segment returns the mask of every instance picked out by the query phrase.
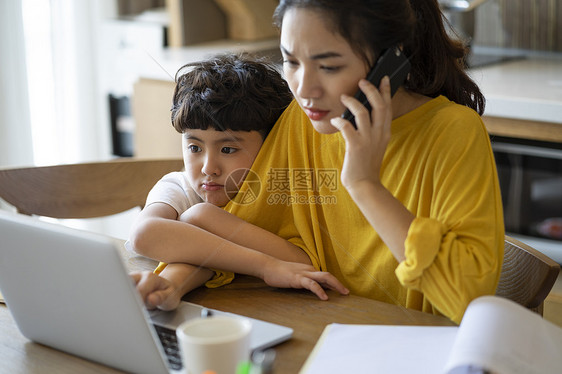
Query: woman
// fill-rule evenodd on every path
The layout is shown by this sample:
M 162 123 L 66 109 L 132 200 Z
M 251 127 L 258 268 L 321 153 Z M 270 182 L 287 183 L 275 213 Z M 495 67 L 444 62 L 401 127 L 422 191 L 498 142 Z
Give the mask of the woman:
M 501 269 L 504 236 L 501 200 L 495 165 L 487 133 L 478 114 L 484 111 L 484 97 L 463 70 L 464 48 L 446 35 L 437 0 L 352 0 L 282 0 L 275 14 L 275 21 L 281 30 L 281 49 L 284 59 L 284 73 L 297 103 L 287 109 L 266 141 L 252 168 L 265 180 L 279 170 L 337 170 L 344 187 L 329 191 L 318 184 L 323 176 L 316 174 L 316 186 L 304 192 L 296 188 L 298 180 L 291 180 L 290 206 L 279 204 L 279 192 L 272 188 L 250 206 L 232 204 L 227 210 L 248 221 L 285 237 L 305 250 L 316 268 L 334 274 L 352 293 L 446 316 L 459 323 L 469 301 L 481 295 L 494 293 Z M 382 51 L 398 45 L 411 62 L 411 71 L 404 84 L 391 99 L 388 80 L 384 79 L 379 90 L 363 79 Z M 352 97 L 359 87 L 366 95 L 373 108 L 371 114 Z M 347 107 L 355 115 L 358 129 L 339 117 Z M 317 197 L 333 196 L 334 205 Z M 286 224 L 287 217 L 293 217 L 294 224 Z M 275 217 L 284 217 L 283 224 Z
M 484 110 L 484 99 L 478 88 L 463 71 L 464 48 L 446 35 L 437 0 L 281 0 L 275 14 L 275 22 L 280 27 L 285 76 L 295 100 L 282 115 L 266 140 L 252 166 L 254 176 L 241 187 L 242 202 L 230 201 L 225 210 L 288 241 L 306 252 L 315 269 L 332 273 L 351 293 L 449 317 L 459 323 L 468 303 L 478 296 L 494 293 L 501 269 L 504 236 L 501 200 L 495 165 L 487 133 L 479 115 Z M 397 45 L 411 61 L 411 71 L 404 84 L 391 99 L 388 79 L 383 79 L 379 89 L 363 79 L 382 52 Z M 227 233 L 216 233 L 217 219 L 208 213 L 196 224 L 227 239 Z M 277 261 L 268 276 L 273 280 L 279 274 L 293 273 L 289 266 Z M 353 96 L 359 88 L 365 93 L 373 109 L 370 114 Z M 166 260 L 193 263 L 190 257 L 170 250 Z M 347 121 L 339 118 L 347 107 L 355 116 L 357 130 Z M 255 238 L 251 232 L 248 228 L 243 238 Z M 261 182 L 261 189 L 256 193 L 256 182 Z

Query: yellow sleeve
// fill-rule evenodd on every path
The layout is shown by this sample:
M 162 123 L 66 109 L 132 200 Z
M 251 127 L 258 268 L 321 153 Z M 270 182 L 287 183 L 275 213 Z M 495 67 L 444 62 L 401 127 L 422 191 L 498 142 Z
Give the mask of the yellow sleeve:
M 204 284 L 208 288 L 217 288 L 231 283 L 234 279 L 235 278 L 234 273 L 230 272 L 221 271 L 221 270 L 212 269 L 215 273 L 212 279 L 211 279 Z
M 234 279 L 234 273 L 218 270 L 212 269 L 215 273 L 212 279 L 211 279 L 204 284 L 208 288 L 217 288 L 224 285 L 231 283 Z M 158 275 L 160 274 L 167 265 L 168 263 L 160 262 L 153 272 Z
M 164 269 L 167 265 L 167 263 L 162 262 L 161 261 L 155 269 L 154 269 L 153 273 L 159 275 Z
M 478 296 L 494 294 L 499 278 L 503 256 L 504 230 L 500 190 L 492 151 L 485 131 L 476 131 L 469 129 L 464 132 L 450 132 L 434 144 L 435 151 L 428 157 L 427 164 L 432 165 L 431 190 L 425 197 L 427 215 L 418 213 L 411 225 L 405 243 L 405 259 L 396 268 L 395 273 L 400 283 L 406 287 L 421 292 L 440 312 L 459 323 L 469 302 Z

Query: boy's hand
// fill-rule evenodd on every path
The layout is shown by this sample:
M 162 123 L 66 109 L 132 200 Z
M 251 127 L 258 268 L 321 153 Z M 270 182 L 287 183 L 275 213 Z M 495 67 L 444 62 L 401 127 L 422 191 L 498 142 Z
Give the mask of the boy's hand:
M 172 282 L 149 271 L 129 273 L 135 284 L 137 289 L 147 309 L 153 309 L 157 308 L 163 310 L 174 310 L 179 304 L 182 296 L 176 289 Z
M 269 285 L 275 287 L 303 289 L 307 289 L 314 293 L 322 300 L 326 300 L 329 298 L 323 288 L 333 289 L 343 295 L 349 294 L 349 290 L 338 280 L 331 273 L 317 271 L 313 266 L 299 263 L 281 261 L 273 258 L 264 269 L 263 280 Z

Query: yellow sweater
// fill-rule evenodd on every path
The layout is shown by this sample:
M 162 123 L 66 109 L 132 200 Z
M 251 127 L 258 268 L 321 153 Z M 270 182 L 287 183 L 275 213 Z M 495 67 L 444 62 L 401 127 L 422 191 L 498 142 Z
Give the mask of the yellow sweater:
M 328 135 L 318 134 L 295 102 L 284 112 L 266 140 L 252 167 L 252 171 L 235 200 L 224 208 L 247 221 L 279 235 L 304 249 L 317 269 L 331 272 L 354 294 L 436 314 L 442 314 L 459 323 L 469 302 L 477 296 L 494 293 L 501 269 L 504 237 L 502 206 L 494 159 L 486 130 L 480 118 L 474 111 L 449 101 L 444 97 L 438 97 L 392 122 L 392 136 L 385 155 L 381 171 L 381 179 L 386 188 L 416 216 L 410 228 L 406 242 L 406 260 L 399 264 L 340 183 L 340 173 L 346 144 L 339 133 Z

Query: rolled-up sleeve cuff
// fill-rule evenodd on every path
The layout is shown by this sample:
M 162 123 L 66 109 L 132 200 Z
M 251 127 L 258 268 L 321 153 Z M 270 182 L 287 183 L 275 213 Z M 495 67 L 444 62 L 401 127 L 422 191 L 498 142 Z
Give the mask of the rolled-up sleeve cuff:
M 412 223 L 409 229 L 405 244 L 405 259 L 398 266 L 395 271 L 396 276 L 402 285 L 409 288 L 420 290 L 421 277 L 423 273 L 434 261 L 440 249 L 442 238 L 446 231 L 444 225 L 438 221 L 430 218 L 424 218 L 416 217 Z
M 234 273 L 213 269 L 212 269 L 215 273 L 213 277 L 208 281 L 204 284 L 208 288 L 217 288 L 231 283 L 234 279 Z
M 211 269 L 215 272 L 214 276 L 208 281 L 204 284 L 208 288 L 217 288 L 224 285 L 231 283 L 234 279 L 234 273 L 222 271 L 221 270 Z M 164 269 L 168 264 L 161 261 L 155 269 L 154 273 L 159 275 Z
M 157 274 L 158 275 L 162 272 L 167 265 L 168 264 L 164 262 L 160 262 L 156 268 L 154 269 L 153 273 Z

